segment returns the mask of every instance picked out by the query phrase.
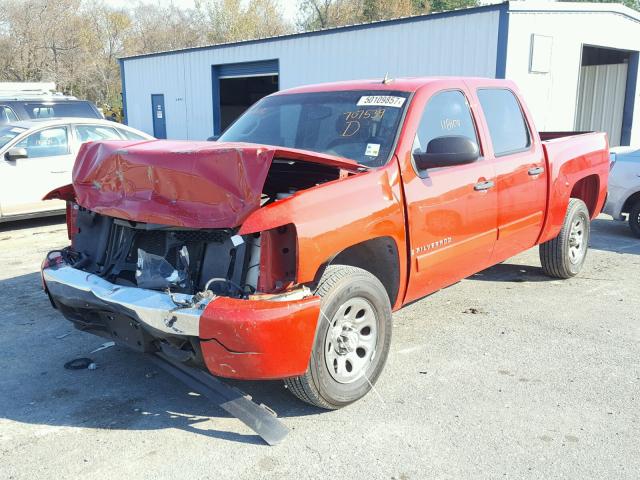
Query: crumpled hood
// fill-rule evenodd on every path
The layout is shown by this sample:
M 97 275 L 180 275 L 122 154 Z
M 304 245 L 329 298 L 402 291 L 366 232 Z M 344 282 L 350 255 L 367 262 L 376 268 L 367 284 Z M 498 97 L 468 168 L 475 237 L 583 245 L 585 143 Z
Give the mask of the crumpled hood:
M 272 160 L 278 158 L 325 164 L 353 171 L 358 169 L 356 162 L 346 159 L 299 150 L 252 144 L 154 140 L 142 142 L 120 141 L 88 142 L 80 148 L 73 171 L 73 185 L 78 205 L 102 214 L 133 221 L 193 228 L 232 228 L 240 225 L 249 214 L 260 207 L 261 194 Z

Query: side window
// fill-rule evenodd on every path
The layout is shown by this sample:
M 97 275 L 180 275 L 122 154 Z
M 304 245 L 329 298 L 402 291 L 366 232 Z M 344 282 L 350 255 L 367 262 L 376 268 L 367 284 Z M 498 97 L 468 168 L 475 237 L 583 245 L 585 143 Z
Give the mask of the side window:
M 436 93 L 428 102 L 423 113 L 413 146 L 413 151 L 425 151 L 429 142 L 437 137 L 458 135 L 465 136 L 478 143 L 474 122 L 471 113 L 466 97 L 461 91 L 453 90 Z
M 512 91 L 505 89 L 480 89 L 477 93 L 489 128 L 489 132 L 495 155 L 499 156 L 527 149 L 531 144 L 529 132 L 520 106 Z
M 13 121 L 17 121 L 18 119 L 16 115 L 10 107 L 0 105 L 0 125 L 2 125 Z
M 146 137 L 144 137 L 128 130 L 122 129 L 117 129 L 118 131 L 122 136 L 124 138 L 128 140 L 146 140 Z
M 115 128 L 96 125 L 76 125 L 75 130 L 77 135 L 78 141 L 82 143 L 90 141 L 109 140 L 121 140 L 121 138 L 118 134 Z
M 33 133 L 15 145 L 18 148 L 25 148 L 29 158 L 34 158 L 65 155 L 69 153 L 68 135 L 66 127 L 53 127 Z

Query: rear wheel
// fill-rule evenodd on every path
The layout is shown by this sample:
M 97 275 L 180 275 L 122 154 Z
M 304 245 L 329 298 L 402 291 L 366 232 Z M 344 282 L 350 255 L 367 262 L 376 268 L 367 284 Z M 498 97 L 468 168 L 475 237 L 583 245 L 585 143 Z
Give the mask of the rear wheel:
M 629 215 L 629 224 L 632 231 L 634 235 L 640 238 L 640 200 L 638 200 L 631 208 Z
M 312 353 L 307 372 L 303 375 L 285 380 L 285 384 L 292 393 L 305 402 L 325 409 L 336 409 L 354 402 L 367 394 L 381 373 L 387 358 L 391 339 L 391 306 L 386 290 L 377 277 L 362 269 L 350 266 L 334 265 L 327 268 L 316 291 L 321 298 L 321 311 Z
M 587 252 L 590 233 L 590 215 L 585 203 L 579 199 L 571 198 L 569 204 L 563 225 L 557 237 L 540 245 L 539 252 L 543 270 L 547 275 L 558 278 L 569 278 L 578 274 L 583 266 Z

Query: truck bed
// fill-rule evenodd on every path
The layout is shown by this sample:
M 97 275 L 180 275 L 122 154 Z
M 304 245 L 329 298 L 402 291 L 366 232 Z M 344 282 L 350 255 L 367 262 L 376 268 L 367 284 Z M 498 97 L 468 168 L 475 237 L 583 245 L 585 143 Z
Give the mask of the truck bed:
M 555 237 L 560 232 L 570 197 L 584 198 L 592 218 L 596 217 L 602 209 L 606 195 L 607 179 L 609 168 L 608 139 L 605 132 L 540 132 L 543 147 L 549 172 L 548 179 L 549 204 L 544 226 L 539 241 L 541 243 Z M 573 185 L 572 189 L 567 186 Z
M 592 133 L 594 132 L 588 131 L 549 131 L 547 132 L 539 132 L 540 137 L 543 142 L 557 139 L 562 138 L 573 136 L 583 135 Z

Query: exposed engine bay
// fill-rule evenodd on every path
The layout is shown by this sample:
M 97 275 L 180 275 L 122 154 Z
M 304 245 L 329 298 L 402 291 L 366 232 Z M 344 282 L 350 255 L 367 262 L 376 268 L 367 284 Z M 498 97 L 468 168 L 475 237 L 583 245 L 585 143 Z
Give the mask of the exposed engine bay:
M 77 210 L 76 224 L 77 232 L 73 240 L 71 266 L 97 275 L 114 284 L 157 290 L 169 290 L 173 292 L 190 294 L 209 289 L 215 294 L 241 297 L 256 291 L 259 260 L 259 237 L 249 236 L 243 237 L 236 235 L 229 229 L 208 229 L 188 230 L 128 221 L 105 216 L 76 206 Z M 255 265 L 252 273 L 250 267 L 251 256 Z
M 259 290 L 261 234 L 239 236 L 236 228 L 186 228 L 132 221 L 100 214 L 75 204 L 73 210 L 75 232 L 72 241 L 72 247 L 64 252 L 65 262 L 76 269 L 95 274 L 113 284 L 192 295 L 201 292 L 243 299 Z M 339 178 L 340 169 L 317 164 L 276 159 L 272 163 L 263 188 L 261 206 L 284 200 L 298 191 Z M 280 263 L 294 266 L 286 271 L 284 277 L 270 285 L 264 285 L 268 290 L 277 291 L 294 279 L 295 257 L 295 232 L 289 231 L 294 226 L 283 226 L 274 233 L 280 255 L 289 255 L 291 259 Z M 270 236 L 270 244 L 274 244 L 274 238 Z

